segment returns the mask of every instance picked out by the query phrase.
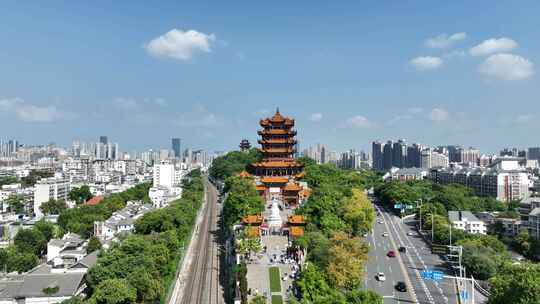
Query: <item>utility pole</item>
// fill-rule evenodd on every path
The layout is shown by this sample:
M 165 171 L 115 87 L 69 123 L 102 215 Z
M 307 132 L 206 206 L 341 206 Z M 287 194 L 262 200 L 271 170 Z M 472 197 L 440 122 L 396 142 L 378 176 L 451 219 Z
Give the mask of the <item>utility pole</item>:
M 419 214 L 420 232 L 422 231 L 422 208 L 421 210 L 422 206 L 422 199 L 419 199 L 420 203 L 419 212 Z
M 431 224 L 432 228 L 432 243 L 434 243 L 434 216 L 433 211 L 431 214 L 432 220 Z
M 449 234 L 449 246 L 452 246 L 452 223 L 450 223 Z

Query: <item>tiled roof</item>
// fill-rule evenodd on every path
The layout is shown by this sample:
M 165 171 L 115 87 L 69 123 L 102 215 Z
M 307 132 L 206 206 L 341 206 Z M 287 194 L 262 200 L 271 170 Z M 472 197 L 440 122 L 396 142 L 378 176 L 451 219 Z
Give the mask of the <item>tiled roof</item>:
M 289 168 L 301 167 L 302 165 L 293 160 L 289 161 L 264 161 L 252 164 L 253 167 L 261 167 L 280 168 Z
M 301 224 L 305 224 L 305 221 L 304 216 L 300 215 L 292 215 L 288 217 L 288 222 L 291 224 L 297 225 Z
M 290 235 L 293 237 L 300 237 L 304 235 L 304 229 L 301 227 L 294 226 L 290 227 Z
M 286 177 L 263 177 L 262 179 L 261 177 L 261 182 L 266 183 L 287 183 L 289 179 Z
M 87 201 L 86 202 L 85 204 L 87 205 L 91 205 L 93 206 L 98 204 L 103 200 L 103 196 L 95 196 L 93 197 Z
M 242 222 L 245 224 L 249 225 L 256 224 L 260 224 L 263 222 L 263 218 L 262 215 L 258 214 L 260 215 L 249 215 L 242 218 Z

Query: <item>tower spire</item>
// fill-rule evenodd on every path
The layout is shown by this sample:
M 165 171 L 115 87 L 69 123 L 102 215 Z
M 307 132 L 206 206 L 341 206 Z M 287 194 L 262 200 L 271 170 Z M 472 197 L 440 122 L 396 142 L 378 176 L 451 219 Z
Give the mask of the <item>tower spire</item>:
M 279 109 L 279 107 L 277 107 L 276 110 L 276 114 L 280 114 Z

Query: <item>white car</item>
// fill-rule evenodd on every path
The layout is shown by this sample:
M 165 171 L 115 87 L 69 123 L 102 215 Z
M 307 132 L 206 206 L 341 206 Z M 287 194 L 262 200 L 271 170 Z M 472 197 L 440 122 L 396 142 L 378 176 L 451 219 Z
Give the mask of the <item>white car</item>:
M 382 235 L 383 237 L 387 237 L 388 235 L 387 231 L 386 233 L 385 231 Z
M 418 235 L 414 232 L 410 231 L 406 234 L 409 236 L 415 236 Z
M 380 273 L 377 273 L 376 277 L 378 281 L 384 282 L 386 279 L 385 274 L 382 272 L 378 272 Z
M 383 224 L 384 222 L 381 220 L 378 221 L 379 224 Z

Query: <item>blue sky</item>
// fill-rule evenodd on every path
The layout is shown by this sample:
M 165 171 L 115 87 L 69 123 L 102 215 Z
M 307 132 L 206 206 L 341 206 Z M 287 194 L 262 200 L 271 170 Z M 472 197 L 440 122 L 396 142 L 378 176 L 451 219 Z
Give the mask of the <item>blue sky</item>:
M 400 138 L 427 144 L 461 144 L 491 151 L 507 146 L 527 147 L 540 144 L 538 119 L 540 114 L 538 70 L 540 49 L 540 1 L 521 1 L 518 5 L 509 1 L 278 1 L 260 3 L 252 1 L 224 1 L 180 3 L 176 1 L 95 1 L 91 4 L 72 1 L 27 2 L 2 1 L 0 14 L 3 24 L 0 29 L 0 138 L 16 138 L 25 143 L 56 142 L 66 146 L 74 139 L 95 140 L 100 134 L 120 143 L 122 150 L 168 147 L 171 137 L 181 137 L 185 145 L 213 150 L 234 149 L 243 137 L 255 140 L 258 120 L 280 107 L 282 113 L 296 118 L 301 146 L 321 142 L 336 150 L 368 148 L 371 141 L 377 139 Z

